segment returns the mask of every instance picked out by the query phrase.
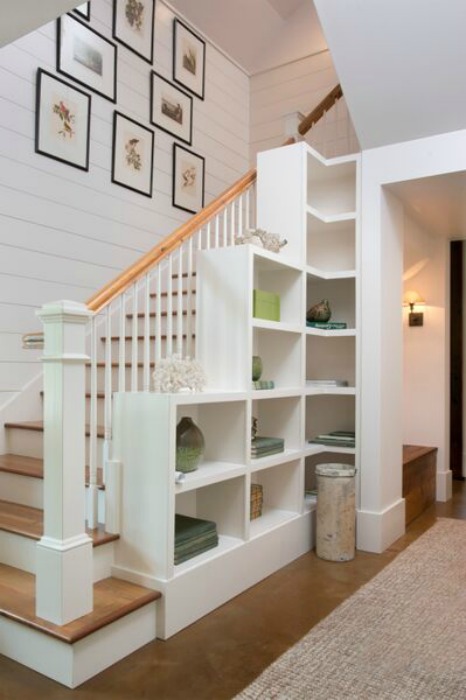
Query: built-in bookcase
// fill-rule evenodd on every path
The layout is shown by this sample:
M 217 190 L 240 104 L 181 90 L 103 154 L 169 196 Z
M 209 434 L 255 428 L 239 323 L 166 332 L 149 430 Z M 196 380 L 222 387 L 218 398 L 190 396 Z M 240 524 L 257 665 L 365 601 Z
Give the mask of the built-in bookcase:
M 115 454 L 125 467 L 139 473 L 144 487 L 143 500 L 123 487 L 124 513 L 133 513 L 123 528 L 116 567 L 123 576 L 126 569 L 141 571 L 141 580 L 163 591 L 159 636 L 167 637 L 308 550 L 312 545 L 314 500 L 306 492 L 315 486 L 314 469 L 319 462 L 338 461 L 354 463 L 357 458 L 358 375 L 358 299 L 357 240 L 358 156 L 326 161 L 304 143 L 258 154 L 257 225 L 288 240 L 288 244 L 275 254 L 249 244 L 197 252 L 196 356 L 207 374 L 206 392 L 192 395 L 120 394 L 115 398 Z M 174 527 L 175 513 L 215 521 L 220 545 L 179 565 L 174 565 Z M 190 416 L 205 435 L 205 456 L 198 469 L 177 482 L 175 476 L 176 425 L 183 416 Z M 343 329 L 309 328 L 306 323 L 306 310 L 324 297 L 329 300 L 334 320 L 346 323 Z M 257 435 L 283 439 L 284 451 L 256 458 L 251 455 L 251 424 L 257 418 Z M 254 289 L 279 297 L 280 315 L 272 320 L 254 316 Z M 356 447 L 329 447 L 311 442 L 319 435 L 334 431 L 356 431 Z M 263 366 L 262 379 L 273 382 L 273 388 L 257 389 L 252 386 L 252 355 L 260 355 Z M 263 495 L 262 514 L 250 521 L 250 485 L 259 483 Z M 138 536 L 147 519 L 152 526 L 151 535 Z

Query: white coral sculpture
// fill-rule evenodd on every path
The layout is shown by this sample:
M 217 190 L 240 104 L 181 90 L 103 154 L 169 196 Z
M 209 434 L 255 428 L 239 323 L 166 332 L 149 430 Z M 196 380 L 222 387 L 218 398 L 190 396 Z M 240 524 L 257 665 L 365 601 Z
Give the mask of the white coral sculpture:
M 262 229 L 245 229 L 245 230 L 242 236 L 236 236 L 235 241 L 235 245 L 248 244 L 252 244 L 270 251 L 278 253 L 282 247 L 288 243 L 286 239 L 281 240 L 278 234 L 268 232 Z
M 203 369 L 197 361 L 188 357 L 183 359 L 180 355 L 174 355 L 170 358 L 162 359 L 156 363 L 156 368 L 153 374 L 154 390 L 161 393 L 177 393 L 183 391 L 197 392 L 202 391 L 206 383 L 206 377 Z

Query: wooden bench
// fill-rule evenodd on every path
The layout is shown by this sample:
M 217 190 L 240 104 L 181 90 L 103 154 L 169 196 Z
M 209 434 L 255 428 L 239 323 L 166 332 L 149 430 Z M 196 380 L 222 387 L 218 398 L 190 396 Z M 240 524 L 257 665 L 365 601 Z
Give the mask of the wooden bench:
M 405 499 L 406 509 L 405 521 L 407 525 L 419 515 L 436 500 L 436 468 L 437 448 L 412 445 L 403 445 L 403 495 Z

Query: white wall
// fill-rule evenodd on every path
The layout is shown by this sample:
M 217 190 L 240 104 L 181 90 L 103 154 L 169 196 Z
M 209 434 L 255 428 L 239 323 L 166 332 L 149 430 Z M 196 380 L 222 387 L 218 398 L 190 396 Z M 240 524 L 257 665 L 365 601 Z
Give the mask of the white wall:
M 285 139 L 284 115 L 298 111 L 306 116 L 339 82 L 328 49 L 314 55 L 305 57 L 256 74 L 251 77 L 251 155 L 254 159 L 257 152 L 281 145 Z M 337 104 L 320 123 L 313 127 L 305 140 L 325 156 L 330 157 L 359 151 L 359 146 L 343 98 Z
M 403 309 L 403 443 L 438 447 L 437 461 L 439 470 L 444 471 L 449 468 L 449 438 L 445 416 L 445 392 L 444 369 L 448 363 L 447 298 L 449 243 L 442 237 L 432 235 L 421 228 L 410 216 L 405 213 L 404 228 L 404 266 L 405 272 L 404 291 L 415 290 L 426 300 L 426 306 L 420 306 L 414 310 L 424 313 L 424 325 L 420 327 L 408 327 L 409 306 Z M 423 269 L 409 277 L 409 270 L 424 260 Z
M 55 73 L 55 23 L 51 23 L 0 50 L 0 407 L 16 396 L 19 391 L 39 370 L 36 352 L 21 350 L 21 333 L 41 329 L 33 313 L 44 303 L 60 299 L 84 300 L 190 216 L 171 206 L 172 166 L 172 137 L 155 128 L 154 189 L 151 199 L 111 183 L 112 116 L 115 108 L 149 127 L 149 64 L 118 43 L 118 101 L 116 105 L 92 92 L 90 170 L 85 172 L 34 153 L 35 81 L 38 66 Z M 249 77 L 216 48 L 207 43 L 205 101 L 194 98 L 194 127 L 192 149 L 206 158 L 206 204 L 249 168 Z M 172 73 L 172 30 L 173 14 L 161 0 L 156 1 L 154 69 L 170 80 Z M 90 26 L 111 40 L 112 0 L 92 0 Z

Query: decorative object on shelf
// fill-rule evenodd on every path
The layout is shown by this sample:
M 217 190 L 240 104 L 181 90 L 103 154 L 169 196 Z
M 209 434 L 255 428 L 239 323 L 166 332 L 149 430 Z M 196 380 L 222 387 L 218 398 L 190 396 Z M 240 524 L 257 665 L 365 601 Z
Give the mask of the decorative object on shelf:
M 260 458 L 283 452 L 284 450 L 284 439 L 282 438 L 268 437 L 256 436 L 251 445 L 251 456 L 253 459 Z
M 88 21 L 90 20 L 90 1 L 81 4 L 76 7 L 73 11 L 74 12 L 82 17 Z
M 66 75 L 81 84 L 113 102 L 116 102 L 117 46 L 111 41 L 101 35 L 89 26 L 84 24 L 73 15 L 63 15 L 57 22 L 57 71 Z
M 156 368 L 153 374 L 154 388 L 155 392 L 168 393 L 175 393 L 198 392 L 202 391 L 206 383 L 206 377 L 203 369 L 199 362 L 188 357 L 183 359 L 180 354 L 174 354 L 171 358 L 161 359 L 157 362 Z
M 149 197 L 152 197 L 154 132 L 130 118 L 120 113 L 115 110 L 113 122 L 113 145 L 111 181 L 115 183 Z
M 175 514 L 175 532 L 174 555 L 174 564 L 177 565 L 217 546 L 218 544 L 218 538 L 217 527 L 215 522 L 178 514 Z
M 176 433 L 176 471 L 185 473 L 195 471 L 198 467 L 204 453 L 204 438 L 202 432 L 190 417 L 185 416 L 181 418 L 177 426 Z
M 256 439 L 258 426 L 258 418 L 253 416 L 251 420 L 251 440 L 253 441 Z
M 258 381 L 261 377 L 263 369 L 263 365 L 261 357 L 257 355 L 253 355 L 252 360 L 252 381 Z
M 68 164 L 85 171 L 89 171 L 89 156 L 91 96 L 77 88 L 72 86 L 42 69 L 37 70 L 35 129 L 35 152 Z
M 328 299 L 323 299 L 318 303 L 310 307 L 307 312 L 306 316 L 306 320 L 310 322 L 316 322 L 325 323 L 329 321 L 332 314 Z
M 205 59 L 206 45 L 204 41 L 194 33 L 178 19 L 174 19 L 173 30 L 173 80 L 182 85 L 192 93 L 203 100 L 205 87 Z
M 263 487 L 261 484 L 253 483 L 252 482 L 250 492 L 250 521 L 262 516 L 263 500 Z
M 154 18 L 155 0 L 114 0 L 113 9 L 113 38 L 146 61 L 152 64 L 153 58 Z
M 280 298 L 278 294 L 272 293 L 257 289 L 253 289 L 253 316 L 256 318 L 260 318 L 265 320 L 280 321 Z
M 174 142 L 173 147 L 173 177 L 172 200 L 173 206 L 191 213 L 197 213 L 204 205 L 204 190 L 205 168 L 205 161 L 204 157 L 200 156 L 178 144 Z
M 348 381 L 339 379 L 306 379 L 306 386 L 325 387 L 348 387 Z
M 422 296 L 418 292 L 413 290 L 409 290 L 403 294 L 403 306 L 409 306 L 410 311 L 409 312 L 408 322 L 409 326 L 419 327 L 423 325 L 423 312 L 414 312 L 414 305 L 425 305 L 426 303 Z
M 150 120 L 153 125 L 165 132 L 172 135 L 190 145 L 192 141 L 192 136 L 193 122 L 192 118 L 193 110 L 193 97 L 174 85 L 153 70 L 151 73 L 150 116 Z
M 253 229 L 249 228 L 244 231 L 243 235 L 235 237 L 235 245 L 251 244 L 265 249 L 269 251 L 278 253 L 282 247 L 284 247 L 287 243 L 287 239 L 280 240 L 279 234 L 270 233 L 262 229 Z

